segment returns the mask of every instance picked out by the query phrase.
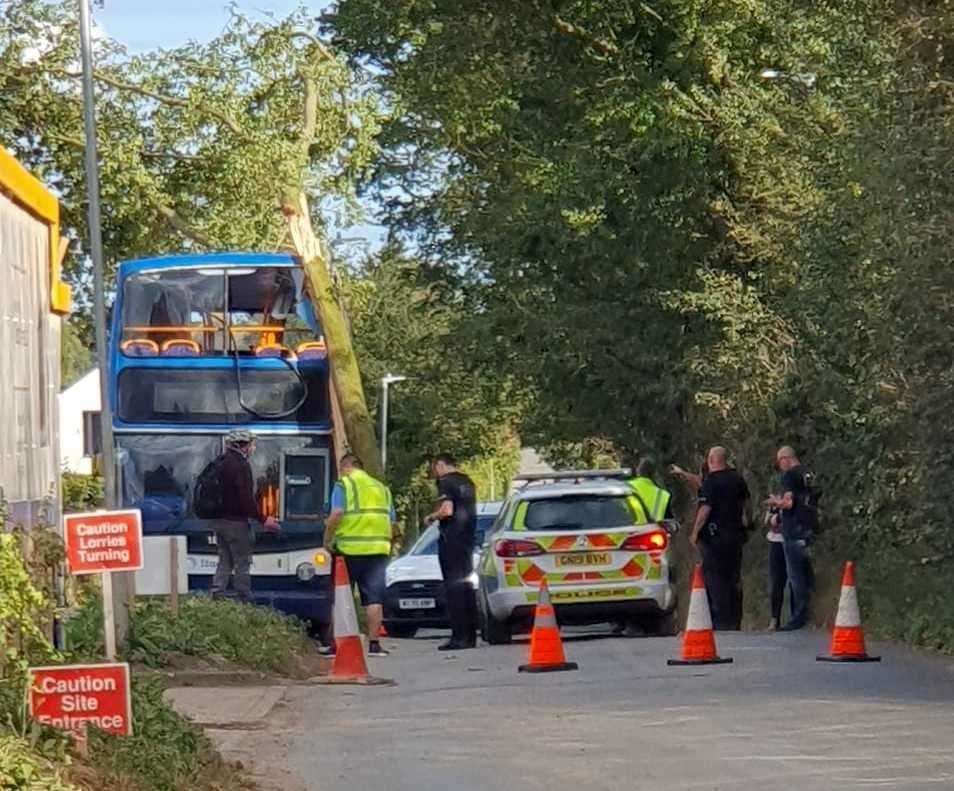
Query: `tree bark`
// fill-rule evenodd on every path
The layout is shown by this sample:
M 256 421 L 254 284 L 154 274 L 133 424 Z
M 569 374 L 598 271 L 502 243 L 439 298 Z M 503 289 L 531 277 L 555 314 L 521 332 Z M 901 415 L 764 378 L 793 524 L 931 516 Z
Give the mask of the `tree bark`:
M 328 252 L 315 235 L 311 224 L 307 201 L 304 193 L 299 193 L 295 202 L 286 200 L 283 210 L 287 218 L 293 247 L 302 262 L 309 286 L 310 295 L 322 328 L 328 352 L 332 386 L 336 395 L 345 434 L 351 450 L 361 459 L 368 473 L 379 479 L 384 478 L 374 424 L 366 403 L 360 371 L 345 318 L 336 299 L 328 266 Z

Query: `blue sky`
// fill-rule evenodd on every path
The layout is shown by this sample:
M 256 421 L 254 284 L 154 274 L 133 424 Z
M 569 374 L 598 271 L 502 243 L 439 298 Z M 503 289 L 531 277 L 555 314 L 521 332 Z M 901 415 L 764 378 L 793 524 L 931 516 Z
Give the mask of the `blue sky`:
M 125 44 L 130 50 L 139 51 L 160 47 L 169 48 L 183 44 L 192 39 L 201 41 L 210 39 L 222 30 L 229 17 L 228 0 L 106 0 L 104 9 L 94 8 L 95 17 L 111 37 Z M 241 11 L 252 16 L 272 14 L 282 17 L 301 7 L 317 12 L 330 6 L 329 0 L 239 0 L 235 3 Z

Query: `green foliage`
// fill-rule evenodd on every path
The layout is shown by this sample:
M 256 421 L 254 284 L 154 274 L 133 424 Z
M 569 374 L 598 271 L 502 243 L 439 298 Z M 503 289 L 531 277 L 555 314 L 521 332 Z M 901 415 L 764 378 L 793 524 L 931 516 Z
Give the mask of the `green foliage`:
M 62 323 L 61 346 L 61 373 L 62 387 L 67 388 L 73 384 L 92 369 L 94 365 L 94 358 L 93 351 L 83 338 L 83 329 L 78 322 L 67 320 Z
M 52 603 L 33 583 L 22 556 L 20 538 L 12 533 L 0 532 L 0 636 L 4 651 L 0 656 L 0 726 L 11 726 L 22 731 L 25 727 L 24 701 L 28 666 L 55 661 L 58 657 L 42 628 L 49 623 L 52 613 Z
M 336 226 L 345 226 L 359 215 L 353 184 L 372 165 L 378 121 L 377 97 L 363 86 L 361 78 L 318 37 L 313 16 L 302 10 L 284 19 L 252 21 L 235 12 L 225 30 L 212 41 L 133 55 L 116 42 L 100 39 L 97 44 L 97 94 L 105 248 L 109 267 L 122 258 L 190 249 L 276 249 L 286 235 L 279 203 L 289 189 L 308 189 L 317 211 L 334 210 Z M 77 17 L 73 3 L 24 0 L 0 8 L 0 135 L 24 164 L 54 187 L 60 199 L 65 227 L 82 240 L 86 233 L 81 96 L 79 89 Z M 83 255 L 67 261 L 81 311 L 88 309 L 90 281 Z
M 166 601 L 157 598 L 139 599 L 131 616 L 129 638 L 125 653 L 126 659 L 157 668 L 164 667 L 172 653 L 210 659 L 223 659 L 254 671 L 290 674 L 295 672 L 297 659 L 311 650 L 301 623 L 270 609 L 203 597 L 190 597 L 181 601 L 178 617 L 174 617 Z M 88 596 L 77 615 L 68 623 L 68 645 L 74 655 L 90 657 L 102 653 L 102 625 L 101 603 L 97 596 Z
M 466 284 L 451 274 L 435 271 L 392 246 L 347 276 L 344 290 L 365 388 L 372 408 L 379 408 L 381 377 L 388 373 L 406 375 L 408 380 L 392 386 L 389 401 L 389 443 L 388 478 L 396 493 L 400 512 L 406 517 L 405 546 L 414 540 L 420 520 L 430 511 L 435 497 L 434 486 L 427 476 L 427 460 L 436 452 L 451 452 L 476 476 L 480 498 L 490 497 L 492 476 L 497 497 L 504 490 L 515 466 L 517 449 L 514 426 L 526 403 L 509 377 L 490 359 L 480 337 L 466 329 L 479 308 Z
M 341 0 L 334 23 L 345 47 L 373 63 L 395 112 L 382 137 L 386 147 L 376 182 L 395 230 L 414 235 L 430 263 L 453 264 L 468 273 L 468 295 L 481 321 L 466 328 L 462 342 L 493 350 L 497 372 L 533 392 L 520 429 L 523 439 L 564 461 L 586 463 L 628 451 L 651 451 L 661 462 L 697 460 L 706 444 L 727 444 L 759 496 L 769 491 L 773 448 L 783 442 L 797 444 L 826 489 L 822 512 L 837 560 L 821 571 L 826 586 L 849 555 L 893 583 L 871 598 L 869 623 L 903 639 L 948 645 L 950 597 L 942 584 L 954 554 L 949 469 L 954 462 L 952 349 L 952 224 L 937 220 L 954 212 L 954 170 L 950 166 L 950 131 L 954 118 L 954 19 L 951 1 L 902 5 L 876 0 L 801 5 L 775 0 L 712 5 L 683 0 L 491 3 L 477 13 L 469 5 Z M 898 578 L 912 586 L 903 597 L 893 585 Z
M 132 737 L 116 738 L 100 733 L 92 733 L 90 740 L 90 759 L 111 782 L 131 779 L 145 791 L 176 791 L 187 788 L 204 788 L 199 780 L 206 766 L 215 759 L 210 743 L 200 728 L 177 713 L 163 700 L 163 684 L 156 680 L 133 679 L 133 711 L 134 733 Z
M 62 504 L 65 512 L 81 512 L 93 510 L 103 507 L 104 501 L 104 485 L 102 477 L 95 475 L 84 475 L 67 471 L 62 473 Z
M 12 791 L 77 791 L 77 787 L 64 780 L 62 767 L 56 765 L 36 752 L 28 740 L 0 732 L 0 788 Z

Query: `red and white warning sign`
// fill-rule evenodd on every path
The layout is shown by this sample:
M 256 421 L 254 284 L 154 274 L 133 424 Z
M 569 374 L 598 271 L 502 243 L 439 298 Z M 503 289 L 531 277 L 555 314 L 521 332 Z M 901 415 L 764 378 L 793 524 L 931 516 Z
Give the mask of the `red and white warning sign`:
M 132 735 L 132 724 L 129 665 L 124 663 L 113 664 L 57 666 L 30 668 L 29 712 L 32 718 L 44 725 L 82 734 L 87 725 L 92 725 L 105 732 L 117 735 Z
M 137 510 L 109 511 L 65 515 L 64 520 L 64 534 L 68 563 L 72 574 L 77 575 L 105 572 L 134 571 L 143 567 L 141 511 Z

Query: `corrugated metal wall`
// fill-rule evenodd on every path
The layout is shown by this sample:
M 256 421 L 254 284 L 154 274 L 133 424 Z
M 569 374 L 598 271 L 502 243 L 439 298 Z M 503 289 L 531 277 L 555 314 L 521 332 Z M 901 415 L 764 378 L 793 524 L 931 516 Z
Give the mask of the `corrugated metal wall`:
M 0 192 L 0 350 L 0 486 L 15 518 L 27 519 L 44 499 L 58 495 L 58 416 L 56 396 L 59 388 L 61 319 L 50 311 L 50 226 Z

